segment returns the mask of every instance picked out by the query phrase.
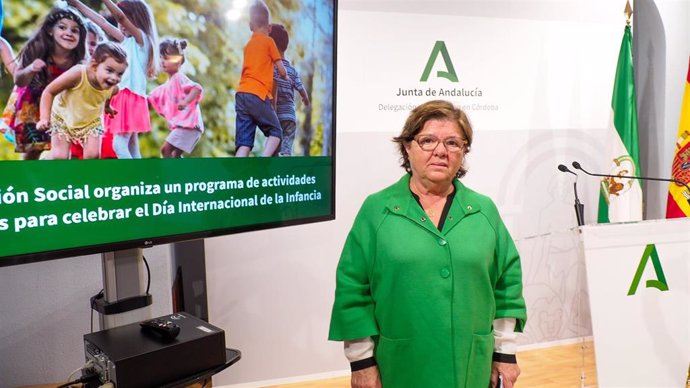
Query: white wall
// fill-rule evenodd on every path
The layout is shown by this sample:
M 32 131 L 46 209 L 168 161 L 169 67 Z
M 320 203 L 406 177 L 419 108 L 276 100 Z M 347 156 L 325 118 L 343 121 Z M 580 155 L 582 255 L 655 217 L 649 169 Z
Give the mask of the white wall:
M 337 184 L 335 221 L 208 239 L 205 244 L 209 301 L 209 317 L 211 322 L 226 330 L 227 346 L 242 350 L 242 360 L 214 379 L 214 385 L 251 381 L 267 380 L 335 371 L 350 368 L 342 356 L 342 344 L 327 341 L 330 310 L 333 299 L 335 266 L 347 232 L 362 200 L 373 188 L 392 183 L 399 177 L 401 169 L 396 166 L 397 161 L 389 134 L 370 132 L 363 136 L 345 133 L 338 133 L 338 151 L 336 172 Z M 366 153 L 354 151 L 363 149 L 365 143 Z
M 603 150 L 603 131 L 607 128 L 614 70 L 624 26 L 623 3 L 592 1 L 339 1 L 337 165 L 337 219 L 331 222 L 210 239 L 206 241 L 210 320 L 227 331 L 228 345 L 244 352 L 240 362 L 214 378 L 214 384 L 251 387 L 347 373 L 348 364 L 342 355 L 341 344 L 326 341 L 334 286 L 334 273 L 341 247 L 354 215 L 365 196 L 390 184 L 403 173 L 389 138 L 397 134 L 407 113 L 376 112 L 375 103 L 391 101 L 391 88 L 413 86 L 422 69 L 407 74 L 412 62 L 425 64 L 429 51 L 418 50 L 420 43 L 408 35 L 437 35 L 439 40 L 453 41 L 453 30 L 468 34 L 463 23 L 493 23 L 502 28 L 496 35 L 547 33 L 524 44 L 532 50 L 547 50 L 536 56 L 504 58 L 499 64 L 485 58 L 467 59 L 474 51 L 463 50 L 461 63 L 494 72 L 494 78 L 509 79 L 499 91 L 504 112 L 495 116 L 469 111 L 477 132 L 465 183 L 495 199 L 522 253 L 529 322 L 521 341 L 525 345 L 591 334 L 584 270 L 576 251 L 577 244 L 566 231 L 575 225 L 571 177 L 557 172 L 556 164 L 578 160 L 592 170 L 603 170 L 606 160 Z M 667 63 L 679 61 L 678 69 L 687 65 L 687 40 L 676 35 L 687 31 L 687 2 L 667 2 L 658 5 L 667 35 L 670 31 L 676 38 L 666 40 L 667 50 L 676 52 L 679 58 L 664 57 Z M 582 176 L 578 186 L 588 222 L 596 222 L 597 181 Z M 674 137 L 677 114 L 662 112 L 672 124 L 660 138 L 656 155 L 672 155 L 673 146 L 664 139 Z M 663 99 L 680 102 L 680 89 L 663 86 Z M 483 29 L 477 28 L 472 48 L 482 53 Z M 554 65 L 572 55 L 577 55 L 567 72 Z M 528 94 L 513 89 L 532 81 Z M 429 17 L 439 18 L 437 25 L 428 31 Z M 652 174 L 666 175 L 660 164 Z M 530 77 L 524 80 L 521 68 L 528 68 Z
M 90 297 L 103 288 L 100 254 L 0 268 L 0 388 L 34 385 L 66 381 L 69 374 L 84 363 L 83 335 L 89 333 L 91 316 Z M 150 309 L 150 317 L 159 316 L 169 313 L 172 309 L 170 268 L 168 245 L 143 250 L 151 268 L 152 278 L 150 292 L 153 296 L 153 304 Z M 97 312 L 94 316 L 94 330 L 99 330 Z

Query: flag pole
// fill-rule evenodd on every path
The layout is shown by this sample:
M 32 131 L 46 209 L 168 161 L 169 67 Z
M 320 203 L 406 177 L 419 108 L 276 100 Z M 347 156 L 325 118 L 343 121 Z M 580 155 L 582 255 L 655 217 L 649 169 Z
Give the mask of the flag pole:
M 629 0 L 626 1 L 626 6 L 624 12 L 624 13 L 626 17 L 626 25 L 629 26 L 631 25 L 631 20 L 633 13 L 633 11 Z

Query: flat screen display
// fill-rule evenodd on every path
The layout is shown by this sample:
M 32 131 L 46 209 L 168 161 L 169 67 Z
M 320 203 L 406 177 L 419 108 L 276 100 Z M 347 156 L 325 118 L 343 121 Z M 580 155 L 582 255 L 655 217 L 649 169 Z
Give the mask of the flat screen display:
M 270 15 L 268 28 L 251 11 L 254 1 L 226 0 L 146 0 L 153 26 L 146 26 L 140 8 L 113 2 L 128 19 L 122 22 L 102 1 L 56 2 L 37 0 L 4 0 L 2 34 L 13 61 L 4 63 L 0 80 L 0 108 L 4 108 L 0 140 L 0 266 L 136 247 L 333 219 L 334 210 L 336 2 L 332 0 L 264 1 Z M 90 31 L 80 38 L 98 16 L 108 21 L 119 33 L 107 28 L 97 28 L 100 41 L 113 41 L 127 54 L 128 70 L 118 80 L 118 93 L 105 103 L 118 112 L 98 114 L 99 123 L 87 129 L 66 124 L 84 122 L 83 104 L 73 102 L 97 91 L 109 90 L 108 76 L 96 75 L 108 66 L 93 65 L 88 48 Z M 59 90 L 54 97 L 47 129 L 40 129 L 41 103 L 47 90 Z M 81 65 L 80 80 L 55 89 L 49 87 L 75 66 Z M 49 48 L 48 54 L 36 54 L 36 45 L 27 51 L 28 42 L 45 31 L 40 43 Z M 81 17 L 77 24 L 60 12 L 55 22 L 54 7 L 67 7 Z M 75 41 L 86 46 L 78 63 L 70 63 Z M 158 64 L 158 72 L 146 75 L 151 63 L 145 55 L 149 46 Z M 34 72 L 30 82 L 15 75 L 27 66 Z M 42 62 L 23 64 L 21 54 Z M 119 68 L 106 60 L 102 64 L 111 64 L 109 71 L 119 75 Z M 160 42 L 169 42 L 166 53 L 160 54 Z M 133 24 L 140 33 L 129 33 Z M 179 114 L 191 110 L 191 117 Z M 143 80 L 144 90 L 136 85 Z

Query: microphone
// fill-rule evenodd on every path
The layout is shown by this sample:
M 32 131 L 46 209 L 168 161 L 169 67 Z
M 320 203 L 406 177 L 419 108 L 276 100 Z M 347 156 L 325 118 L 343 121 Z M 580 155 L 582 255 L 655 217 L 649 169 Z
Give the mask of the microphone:
M 572 171 L 566 166 L 562 164 L 558 164 L 558 170 L 562 172 L 566 172 L 575 175 L 576 178 L 574 184 L 574 189 L 575 205 L 574 205 L 578 226 L 584 226 L 584 205 L 579 200 L 577 189 L 577 181 L 578 175 Z
M 566 166 L 562 164 L 559 164 L 558 166 L 558 170 L 560 170 L 562 172 L 567 172 L 576 176 L 577 178 L 577 174 L 572 171 Z
M 683 186 L 689 191 L 684 196 L 690 205 L 690 187 L 684 182 L 679 180 L 668 178 L 646 177 L 639 176 L 619 175 L 598 174 L 589 172 L 582 167 L 579 162 L 573 160 L 572 165 L 575 169 L 583 171 L 587 175 L 599 177 L 622 178 L 641 180 L 656 181 L 675 183 L 678 185 Z

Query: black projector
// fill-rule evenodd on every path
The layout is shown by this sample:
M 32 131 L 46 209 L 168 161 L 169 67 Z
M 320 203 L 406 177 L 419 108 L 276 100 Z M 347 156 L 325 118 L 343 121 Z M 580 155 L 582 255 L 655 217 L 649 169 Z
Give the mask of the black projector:
M 183 312 L 156 318 L 162 320 L 172 322 L 179 327 L 179 334 L 174 338 L 167 338 L 144 329 L 139 323 L 135 323 L 84 335 L 86 361 L 92 361 L 93 366 L 84 371 L 97 373 L 102 384 L 110 382 L 117 388 L 147 388 L 163 386 L 209 369 L 226 364 L 225 334 L 223 330 L 189 314 Z

